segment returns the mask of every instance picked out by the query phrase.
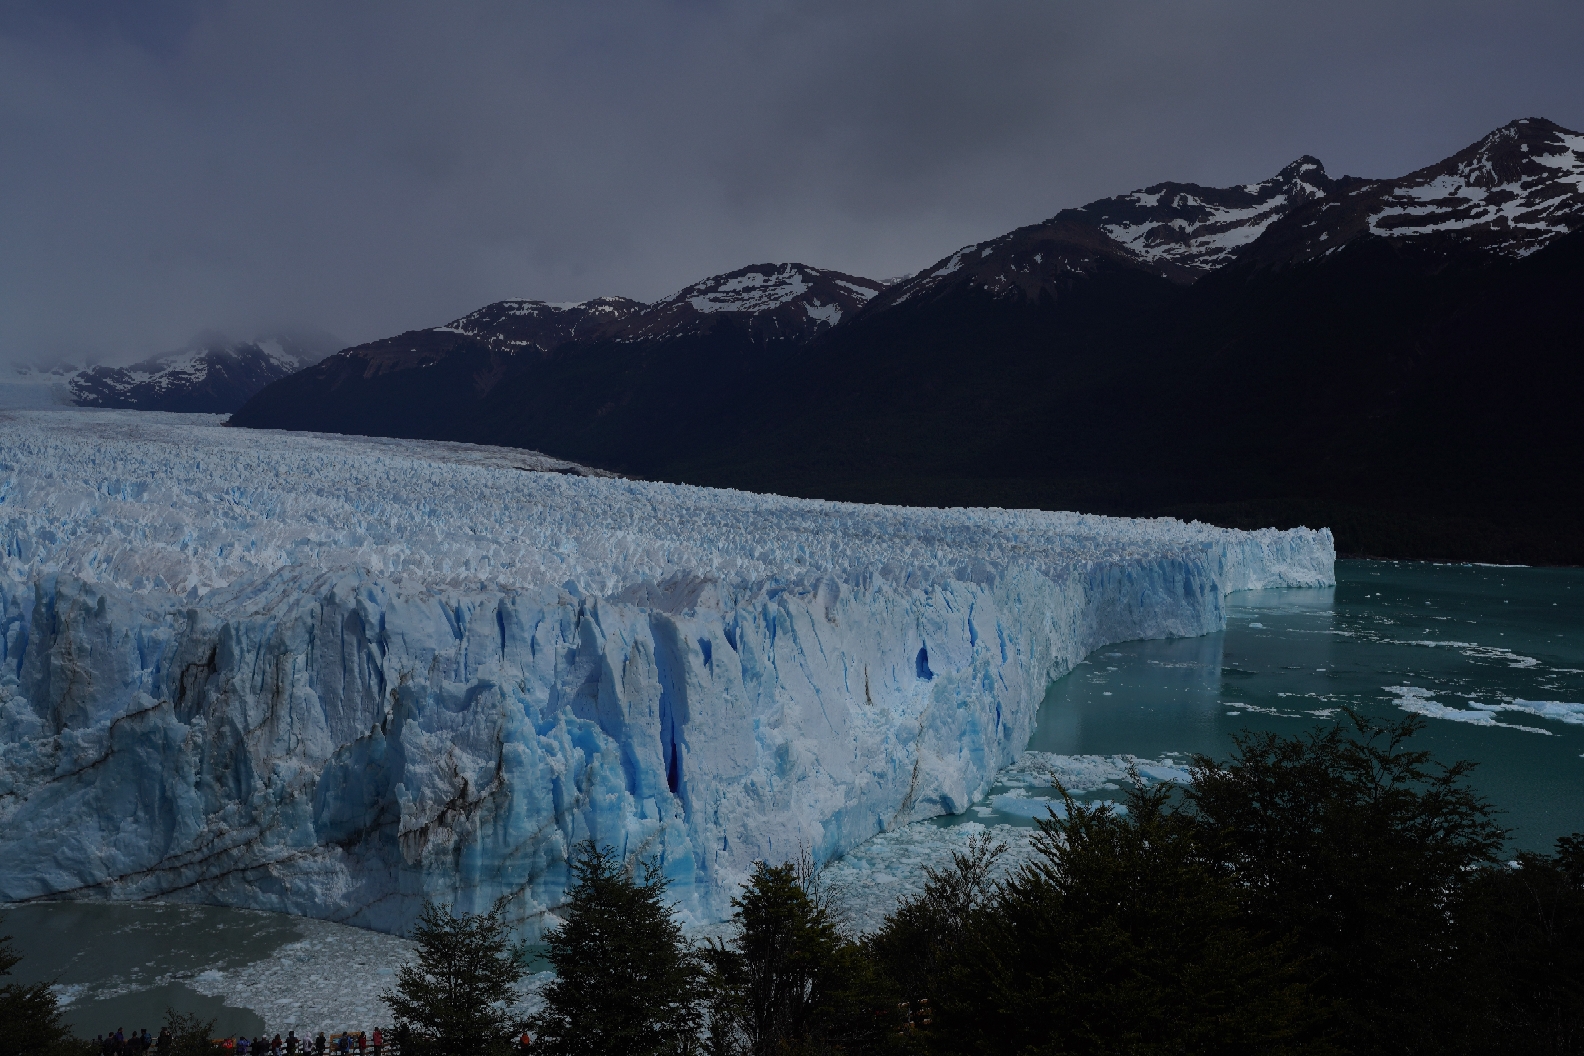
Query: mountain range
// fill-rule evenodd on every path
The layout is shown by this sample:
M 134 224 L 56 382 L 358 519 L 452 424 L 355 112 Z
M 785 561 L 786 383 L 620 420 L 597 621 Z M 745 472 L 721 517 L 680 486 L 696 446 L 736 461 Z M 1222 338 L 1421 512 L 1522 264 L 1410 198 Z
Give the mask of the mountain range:
M 758 265 L 706 279 L 652 305 L 613 296 L 576 304 L 500 301 L 446 325 L 349 348 L 263 389 L 232 417 L 232 424 L 515 445 L 641 477 L 835 499 L 930 505 L 1001 505 L 1192 517 L 1233 527 L 1329 525 L 1343 553 L 1458 560 L 1584 563 L 1577 508 L 1584 444 L 1570 424 L 1579 389 L 1584 299 L 1584 137 L 1541 118 L 1511 122 L 1447 159 L 1394 180 L 1329 176 L 1319 160 L 1304 156 L 1262 182 L 1220 189 L 1168 182 L 1092 203 L 955 252 L 913 276 L 888 284 L 795 263 Z
M 232 341 L 216 334 L 200 338 L 185 349 L 150 358 L 128 366 L 63 366 L 50 369 L 20 368 L 0 377 L 0 407 L 74 406 L 198 413 L 231 413 L 270 383 L 286 377 L 324 358 L 340 344 L 334 338 L 310 332 L 265 335 L 252 341 Z

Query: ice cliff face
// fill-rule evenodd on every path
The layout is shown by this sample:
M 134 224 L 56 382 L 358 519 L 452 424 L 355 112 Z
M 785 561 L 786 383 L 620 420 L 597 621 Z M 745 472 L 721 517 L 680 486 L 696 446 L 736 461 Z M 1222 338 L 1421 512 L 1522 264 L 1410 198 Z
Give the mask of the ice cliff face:
M 1148 636 L 1201 634 L 1221 627 L 1223 594 L 1242 588 L 1331 583 L 1333 555 L 1329 532 L 1236 532 L 1195 525 L 1019 511 L 910 509 L 839 504 L 523 470 L 486 448 L 223 429 L 215 419 L 115 412 L 18 412 L 0 416 L 0 540 L 0 899 L 169 897 L 268 908 L 401 931 L 427 896 L 478 909 L 505 895 L 527 934 L 553 922 L 571 847 L 588 838 L 662 862 L 685 914 L 715 920 L 753 861 L 810 852 L 826 861 L 885 829 L 968 805 L 1021 750 L 1047 683 L 1100 644 Z

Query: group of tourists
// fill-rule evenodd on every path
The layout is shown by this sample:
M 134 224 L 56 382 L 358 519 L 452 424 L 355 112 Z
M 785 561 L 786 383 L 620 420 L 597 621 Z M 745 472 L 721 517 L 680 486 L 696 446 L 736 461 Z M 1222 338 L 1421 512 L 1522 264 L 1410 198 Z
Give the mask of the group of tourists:
M 238 1035 L 214 1040 L 216 1045 L 234 1056 L 352 1056 L 381 1056 L 387 1044 L 383 1031 L 376 1026 L 371 1035 L 361 1031 L 327 1035 L 321 1030 L 312 1039 L 300 1038 L 291 1030 L 283 1037 L 278 1032 L 271 1037 Z M 96 1041 L 100 1056 L 143 1056 L 152 1049 L 159 1056 L 166 1056 L 171 1050 L 174 1037 L 167 1026 L 153 1037 L 146 1028 L 128 1037 L 120 1027 L 112 1034 L 97 1036 Z M 516 1044 L 520 1052 L 527 1053 L 533 1041 L 525 1030 Z M 395 1055 L 399 1056 L 400 1044 Z
M 294 1031 L 289 1031 L 284 1038 L 278 1033 L 269 1039 L 263 1036 L 251 1039 L 243 1035 L 222 1039 L 220 1045 L 237 1056 L 308 1056 L 325 1056 L 329 1054 L 348 1056 L 355 1051 L 360 1056 L 367 1056 L 372 1049 L 372 1056 L 380 1056 L 386 1044 L 382 1030 L 376 1026 L 371 1036 L 363 1031 L 346 1031 L 328 1036 L 321 1030 L 310 1040 L 306 1038 L 299 1039 Z
M 239 1035 L 215 1040 L 216 1045 L 237 1056 L 350 1056 L 354 1052 L 361 1056 L 381 1056 L 386 1044 L 382 1030 L 376 1026 L 371 1035 L 363 1031 L 346 1031 L 328 1036 L 321 1030 L 313 1039 L 299 1038 L 294 1031 L 288 1031 L 284 1038 L 278 1033 L 270 1037 L 260 1036 L 255 1038 Z M 159 1056 L 170 1052 L 174 1038 L 167 1026 L 153 1037 L 146 1028 L 127 1036 L 121 1027 L 111 1034 L 97 1036 L 96 1041 L 100 1056 L 143 1056 L 152 1049 Z
M 151 1037 L 147 1028 L 133 1033 L 129 1038 L 119 1026 L 112 1034 L 96 1036 L 95 1043 L 101 1056 L 141 1056 L 152 1048 L 161 1054 L 170 1052 L 172 1041 L 171 1033 L 168 1028 L 162 1029 L 157 1037 Z

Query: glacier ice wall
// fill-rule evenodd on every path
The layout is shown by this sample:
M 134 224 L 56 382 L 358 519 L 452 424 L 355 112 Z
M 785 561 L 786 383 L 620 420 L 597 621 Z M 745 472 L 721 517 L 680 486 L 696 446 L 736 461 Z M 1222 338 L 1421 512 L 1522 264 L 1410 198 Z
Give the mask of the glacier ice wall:
M 663 864 L 684 915 L 719 920 L 753 860 L 837 856 L 883 830 L 968 806 L 1024 747 L 1047 683 L 1103 643 L 1218 630 L 1229 590 L 1332 583 L 1333 543 L 1326 530 L 1236 532 L 1169 520 L 1138 521 L 1032 511 L 912 509 L 831 503 L 532 470 L 531 455 L 458 445 L 232 430 L 212 418 L 112 412 L 0 413 L 0 898 L 175 898 L 273 909 L 401 932 L 426 896 L 482 909 L 505 895 L 525 934 L 554 922 L 570 848 L 589 838 Z

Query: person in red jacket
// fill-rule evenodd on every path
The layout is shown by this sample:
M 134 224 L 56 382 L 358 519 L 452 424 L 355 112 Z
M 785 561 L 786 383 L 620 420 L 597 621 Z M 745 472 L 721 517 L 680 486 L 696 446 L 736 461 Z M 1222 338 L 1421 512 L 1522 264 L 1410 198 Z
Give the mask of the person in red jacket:
M 382 1031 L 379 1027 L 376 1027 L 370 1040 L 372 1047 L 374 1056 L 380 1056 L 384 1042 Z

